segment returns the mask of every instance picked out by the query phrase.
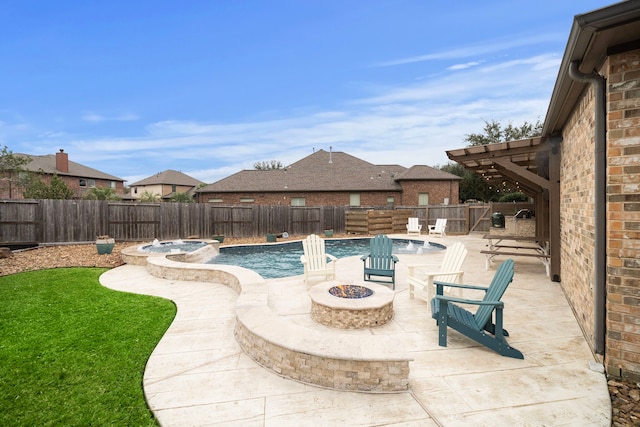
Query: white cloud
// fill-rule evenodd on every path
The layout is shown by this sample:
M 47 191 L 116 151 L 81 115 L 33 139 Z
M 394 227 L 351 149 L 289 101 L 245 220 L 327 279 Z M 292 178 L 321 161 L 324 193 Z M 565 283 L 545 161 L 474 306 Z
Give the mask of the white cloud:
M 481 61 L 473 61 L 462 64 L 458 64 L 448 67 L 447 66 L 447 70 L 455 71 L 469 68 L 474 67 L 481 64 Z
M 377 66 L 382 67 L 395 66 L 427 61 L 442 60 L 450 60 L 485 55 L 497 52 L 502 52 L 511 49 L 551 42 L 556 43 L 560 40 L 564 40 L 566 36 L 560 33 L 543 33 L 530 36 L 524 36 L 520 38 L 513 38 L 505 40 L 488 40 L 478 44 L 472 44 L 440 52 L 436 52 L 427 54 L 381 62 Z
M 319 149 L 343 151 L 374 163 L 397 163 L 407 167 L 416 164 L 439 165 L 448 162 L 445 151 L 466 145 L 464 139 L 467 134 L 481 131 L 485 120 L 518 123 L 543 119 L 560 60 L 556 55 L 549 54 L 482 64 L 468 62 L 469 66 L 399 87 L 378 88 L 368 97 L 350 100 L 338 108 L 293 114 L 275 119 L 228 123 L 168 120 L 147 124 L 141 136 L 131 137 L 88 139 L 61 135 L 55 148 L 45 141 L 30 145 L 25 152 L 33 152 L 35 146 L 49 154 L 63 147 L 72 160 L 127 179 L 132 182 L 166 169 L 176 169 L 209 183 L 223 178 L 244 169 L 252 169 L 254 162 L 273 159 L 289 164 Z M 85 118 L 96 121 L 108 119 L 92 112 Z
M 111 116 L 107 116 L 91 112 L 85 114 L 80 118 L 84 121 L 92 123 L 97 123 L 109 121 L 135 121 L 140 119 L 137 115 L 130 113 L 126 113 L 121 115 Z

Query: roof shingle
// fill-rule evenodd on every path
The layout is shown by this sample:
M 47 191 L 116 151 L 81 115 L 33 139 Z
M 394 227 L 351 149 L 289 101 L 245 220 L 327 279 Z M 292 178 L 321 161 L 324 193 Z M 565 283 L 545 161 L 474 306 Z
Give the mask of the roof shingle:
M 428 180 L 459 179 L 457 176 L 425 166 L 414 167 L 409 169 L 399 165 L 375 165 L 350 155 L 343 152 L 329 152 L 320 150 L 282 169 L 264 170 L 244 170 L 200 189 L 199 192 L 242 192 L 325 191 L 400 191 L 399 178 L 409 171 L 410 175 L 402 179 Z

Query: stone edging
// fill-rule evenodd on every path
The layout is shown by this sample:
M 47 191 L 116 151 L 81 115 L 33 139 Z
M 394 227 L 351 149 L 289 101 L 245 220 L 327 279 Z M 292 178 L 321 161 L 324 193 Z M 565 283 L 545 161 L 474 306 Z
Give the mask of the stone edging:
M 268 288 L 261 276 L 250 270 L 235 266 L 186 263 L 172 260 L 180 255 L 147 257 L 147 269 L 153 276 L 175 280 L 188 280 L 221 283 L 237 292 L 235 336 L 243 351 L 258 363 L 277 374 L 297 381 L 338 390 L 369 392 L 404 392 L 409 390 L 409 363 L 412 359 L 404 349 L 404 345 L 395 337 L 383 335 L 353 335 L 336 331 L 311 330 L 285 320 L 273 312 L 268 305 Z

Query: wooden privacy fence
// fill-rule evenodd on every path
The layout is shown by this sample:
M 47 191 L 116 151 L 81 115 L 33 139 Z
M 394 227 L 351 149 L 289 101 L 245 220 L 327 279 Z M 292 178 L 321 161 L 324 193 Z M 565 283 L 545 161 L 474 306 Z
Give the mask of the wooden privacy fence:
M 418 217 L 424 231 L 439 218 L 448 218 L 447 234 L 465 234 L 471 232 L 487 232 L 490 228 L 490 217 L 492 212 L 498 210 L 508 214 L 521 208 L 531 208 L 530 204 L 459 205 L 440 205 L 424 207 L 400 207 L 396 209 L 353 208 L 346 206 L 328 206 L 302 207 L 259 205 L 235 206 L 224 206 L 211 204 L 177 203 L 131 203 L 83 200 L 0 200 L 0 243 L 29 243 L 90 242 L 100 235 L 108 235 L 120 241 L 140 241 L 174 239 L 195 236 L 210 238 L 216 234 L 231 237 L 250 237 L 287 232 L 291 235 L 303 235 L 321 232 L 326 229 L 333 229 L 335 233 L 376 234 L 406 233 L 407 217 Z
M 480 232 L 485 233 L 489 231 L 491 227 L 491 216 L 493 212 L 500 212 L 505 215 L 513 215 L 521 209 L 533 209 L 533 204 L 529 203 L 491 203 L 487 204 L 446 205 L 428 206 L 426 209 L 426 222 L 430 225 L 434 225 L 438 218 L 447 218 L 447 233 L 452 234 L 467 234 L 473 232 Z
M 414 210 L 360 210 L 356 211 L 346 211 L 346 224 L 345 231 L 348 233 L 373 235 L 380 234 L 407 233 L 406 225 L 408 222 L 408 218 L 414 216 Z
M 301 207 L 256 205 L 246 206 L 220 206 L 208 204 L 170 203 L 131 203 L 83 200 L 0 200 L 0 243 L 27 243 L 90 242 L 100 235 L 108 235 L 121 241 L 147 241 L 157 238 L 161 240 L 183 238 L 194 236 L 209 238 L 215 235 L 223 235 L 231 237 L 247 237 L 286 232 L 292 235 L 319 233 L 326 229 L 333 229 L 337 232 L 344 232 L 346 206 Z

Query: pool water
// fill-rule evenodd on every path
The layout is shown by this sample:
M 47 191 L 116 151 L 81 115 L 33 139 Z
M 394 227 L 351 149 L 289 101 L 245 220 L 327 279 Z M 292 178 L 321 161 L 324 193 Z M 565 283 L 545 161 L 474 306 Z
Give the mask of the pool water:
M 154 241 L 152 244 L 143 246 L 140 250 L 144 252 L 165 253 L 175 252 L 179 251 L 184 252 L 191 252 L 206 246 L 207 245 L 205 242 L 195 241 L 187 241 L 178 240 L 174 241 L 170 241 L 162 242 Z
M 265 278 L 279 278 L 304 274 L 303 267 L 299 258 L 303 254 L 302 241 L 296 241 L 272 245 L 259 245 L 224 247 L 220 248 L 220 254 L 208 261 L 207 264 L 222 264 L 238 266 L 253 270 Z M 353 256 L 361 256 L 369 253 L 370 239 L 362 238 L 360 239 L 325 239 L 325 252 L 339 258 Z M 435 243 L 412 240 L 394 239 L 394 253 L 401 254 L 437 252 L 446 248 L 442 245 Z

